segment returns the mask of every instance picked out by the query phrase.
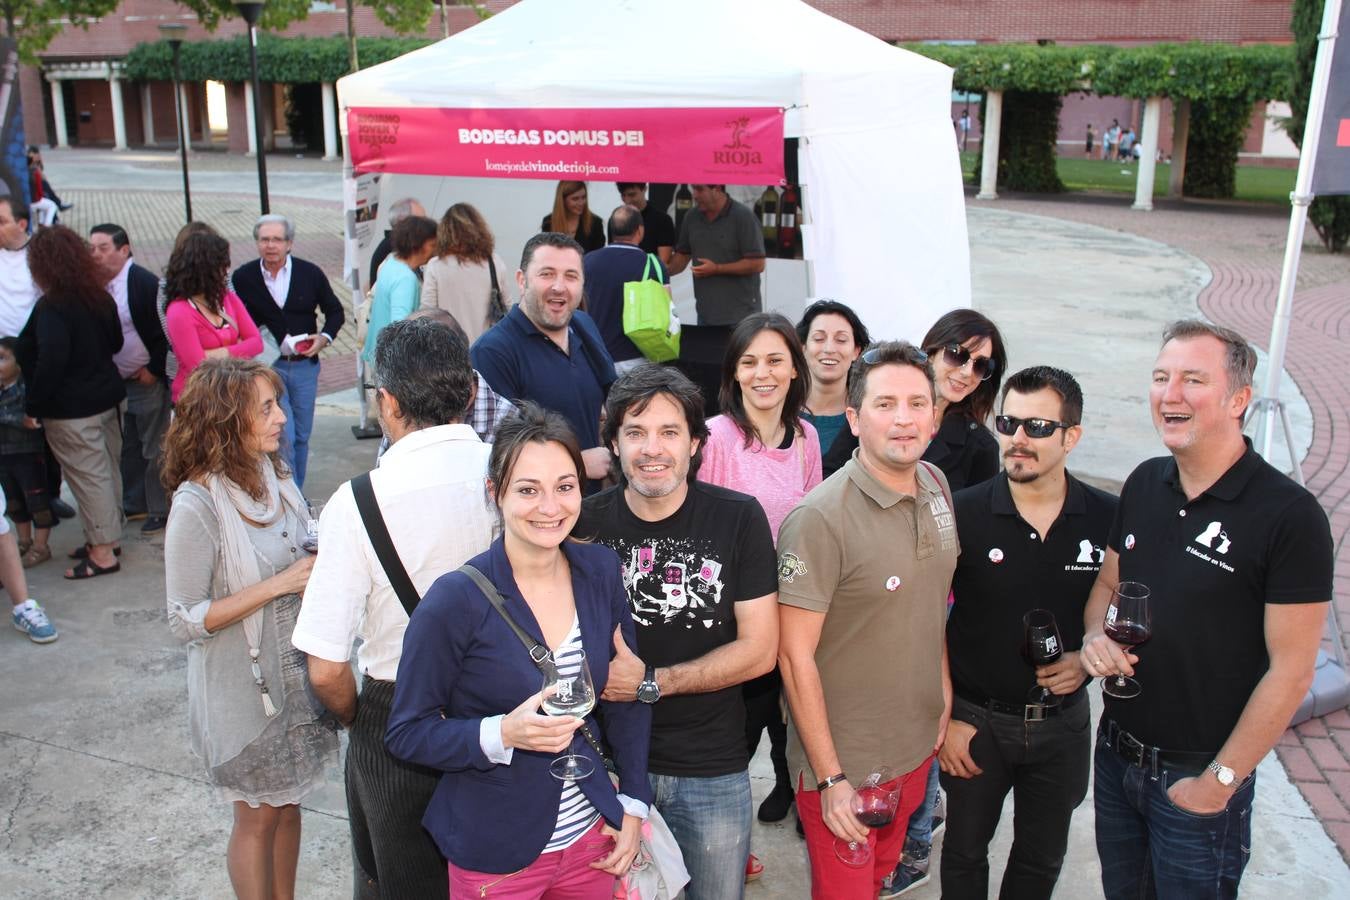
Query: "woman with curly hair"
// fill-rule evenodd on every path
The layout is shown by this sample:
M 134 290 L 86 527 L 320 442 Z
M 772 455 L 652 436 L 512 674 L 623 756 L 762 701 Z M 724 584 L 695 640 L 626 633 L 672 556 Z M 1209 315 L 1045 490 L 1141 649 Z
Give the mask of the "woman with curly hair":
M 236 895 L 241 898 L 293 898 L 301 828 L 299 803 L 324 781 L 326 765 L 336 761 L 337 737 L 308 689 L 305 654 L 293 648 L 291 637 L 314 559 L 299 546 L 307 520 L 305 503 L 278 454 L 285 417 L 279 401 L 284 386 L 273 369 L 253 359 L 210 359 L 195 368 L 179 398 L 165 444 L 163 482 L 174 494 L 166 532 L 165 575 L 169 629 L 188 647 L 188 705 L 192 745 L 222 797 L 233 804 L 234 822 L 227 850 L 227 869 Z
M 464 330 L 470 344 L 506 314 L 511 302 L 505 263 L 494 253 L 494 236 L 478 210 L 468 203 L 456 203 L 446 210 L 438 225 L 436 255 L 425 265 L 420 308 L 440 308 L 450 313 Z
M 45 428 L 47 440 L 78 503 L 86 544 L 75 553 L 79 562 L 65 573 L 66 579 L 83 579 L 120 571 L 115 548 L 123 526 L 120 456 L 122 442 L 118 406 L 125 397 L 125 387 L 112 358 L 123 346 L 123 336 L 116 306 L 105 288 L 86 243 L 77 233 L 61 225 L 41 230 L 28 244 L 28 266 L 41 296 L 19 338 L 14 352 L 27 383 L 26 413 Z
M 190 374 L 204 359 L 234 356 L 246 358 L 257 355 L 263 348 L 261 336 L 240 298 L 229 288 L 230 244 L 213 230 L 202 229 L 182 234 L 165 270 L 166 329 L 178 366 L 171 388 L 172 400 L 176 403 Z
M 552 213 L 544 217 L 540 229 L 545 232 L 560 232 L 574 238 L 588 252 L 603 248 L 606 244 L 604 228 L 600 219 L 591 212 L 588 206 L 588 192 L 586 183 L 581 181 L 560 181 L 557 186 Z

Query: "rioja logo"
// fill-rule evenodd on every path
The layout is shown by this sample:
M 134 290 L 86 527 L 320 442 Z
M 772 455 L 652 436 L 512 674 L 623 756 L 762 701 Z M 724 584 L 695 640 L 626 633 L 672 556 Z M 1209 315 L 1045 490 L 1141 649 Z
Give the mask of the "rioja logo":
M 747 142 L 746 137 L 748 133 L 750 119 L 746 115 L 725 123 L 730 130 L 730 141 L 724 144 L 722 150 L 714 150 L 712 154 L 714 165 L 731 165 L 739 167 L 763 165 L 762 155 Z

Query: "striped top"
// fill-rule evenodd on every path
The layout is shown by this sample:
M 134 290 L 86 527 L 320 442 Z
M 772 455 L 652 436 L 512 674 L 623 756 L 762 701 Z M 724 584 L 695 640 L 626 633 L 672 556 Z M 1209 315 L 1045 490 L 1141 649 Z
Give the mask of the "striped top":
M 566 849 L 586 834 L 599 817 L 599 813 L 582 792 L 578 781 L 566 781 L 562 790 L 554 832 L 542 852 L 547 853 Z M 575 617 L 572 628 L 553 654 L 555 663 L 562 677 L 575 676 L 580 670 L 579 660 L 583 648 L 579 622 Z

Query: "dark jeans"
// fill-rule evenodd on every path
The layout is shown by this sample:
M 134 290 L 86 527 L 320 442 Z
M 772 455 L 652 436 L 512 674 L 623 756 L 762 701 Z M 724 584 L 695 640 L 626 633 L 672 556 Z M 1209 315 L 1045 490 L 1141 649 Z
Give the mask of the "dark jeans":
M 947 793 L 947 823 L 940 864 L 943 898 L 987 898 L 989 877 L 988 846 L 999 823 L 1006 795 L 1012 790 L 1015 806 L 1013 843 L 999 894 L 1000 898 L 1048 898 L 1053 891 L 1066 853 L 1071 817 L 1086 795 L 1090 758 L 1090 704 L 1081 692 L 1069 708 L 1041 721 L 1025 721 L 1023 716 L 991 712 L 957 697 L 953 702 L 953 719 L 974 724 L 977 730 L 970 743 L 970 754 L 983 773 L 967 780 L 943 772 L 940 782 Z
M 770 741 L 770 754 L 775 774 L 775 785 L 791 790 L 791 785 L 786 758 L 786 728 L 781 705 L 781 676 L 777 667 L 772 672 L 743 684 L 743 695 L 746 707 L 746 736 L 749 755 L 752 759 L 757 750 L 762 732 L 767 729 Z
M 3 488 L 8 508 L 4 511 L 14 523 L 33 522 L 36 528 L 54 528 L 58 523 L 58 518 L 50 511 L 50 499 L 45 454 L 40 452 L 0 455 L 0 484 Z
M 1254 773 L 1236 790 L 1226 809 L 1211 815 L 1198 815 L 1178 808 L 1167 795 L 1169 786 L 1179 780 L 1198 773 L 1147 762 L 1144 766 L 1131 765 L 1112 748 L 1115 730 L 1105 717 L 1099 727 L 1095 761 L 1094 798 L 1096 821 L 1096 841 L 1102 868 L 1103 889 L 1108 900 L 1143 900 L 1149 898 L 1196 900 L 1236 897 L 1241 876 L 1251 852 L 1251 811 L 1255 779 Z

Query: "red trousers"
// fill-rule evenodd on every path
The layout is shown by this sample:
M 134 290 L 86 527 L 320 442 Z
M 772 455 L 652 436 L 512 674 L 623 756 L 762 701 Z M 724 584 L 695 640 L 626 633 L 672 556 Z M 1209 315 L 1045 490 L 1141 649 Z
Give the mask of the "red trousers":
M 515 873 L 504 875 L 476 872 L 460 868 L 452 863 L 448 864 L 451 900 L 475 900 L 482 897 L 505 900 L 611 900 L 614 894 L 615 876 L 590 867 L 591 863 L 605 858 L 614 848 L 614 839 L 600 832 L 605 822 L 601 819 L 578 841 L 565 849 L 540 855 L 531 865 Z

